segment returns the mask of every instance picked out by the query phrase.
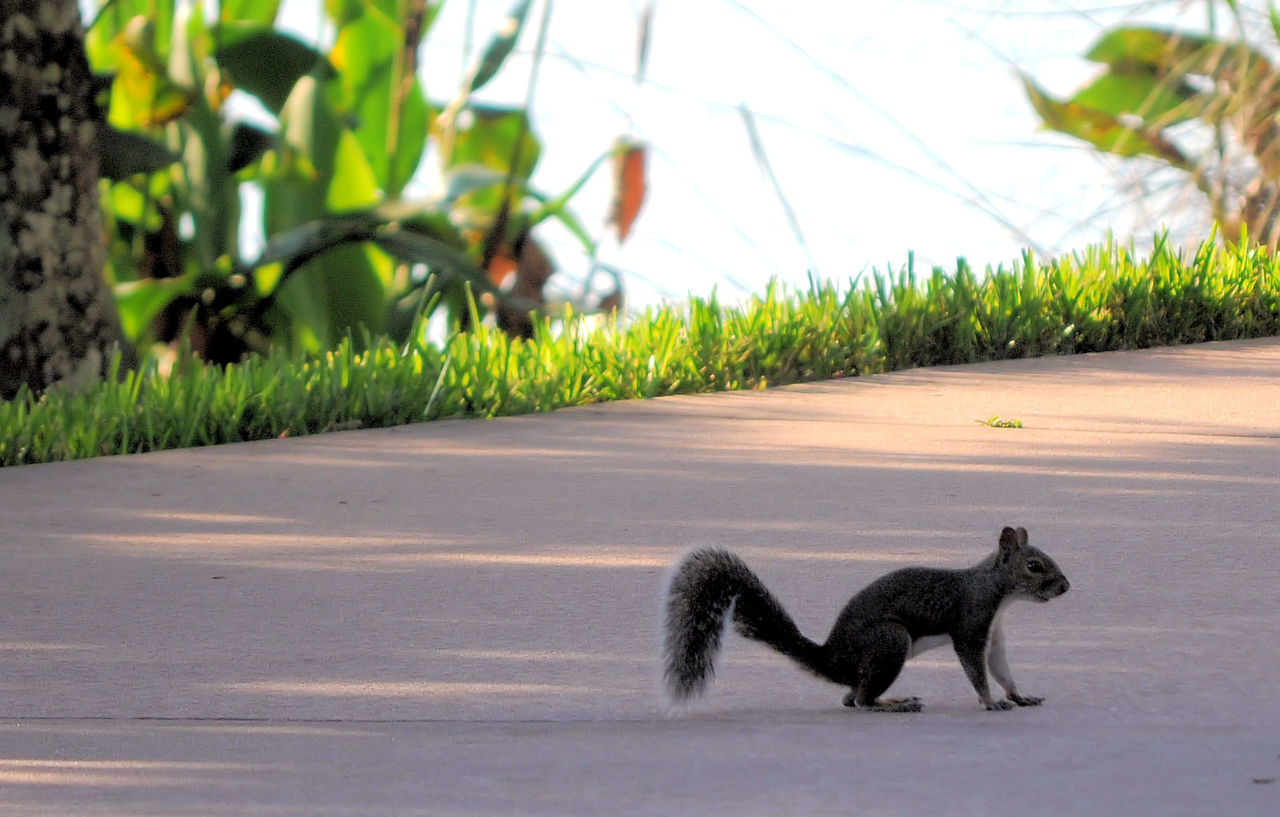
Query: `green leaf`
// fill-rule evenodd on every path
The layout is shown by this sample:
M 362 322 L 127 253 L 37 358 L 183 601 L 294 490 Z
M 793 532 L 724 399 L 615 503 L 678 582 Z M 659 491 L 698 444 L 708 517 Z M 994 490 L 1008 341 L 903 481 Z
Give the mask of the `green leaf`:
M 1024 73 L 1021 78 L 1028 97 L 1046 127 L 1087 142 L 1099 149 L 1123 157 L 1145 155 L 1163 159 L 1181 168 L 1186 161 L 1174 146 L 1155 134 L 1143 134 L 1124 124 L 1118 117 L 1071 102 L 1063 102 L 1053 99 Z
M 1127 114 L 1139 117 L 1150 127 L 1161 128 L 1193 118 L 1204 108 L 1204 104 L 1184 83 L 1178 82 L 1175 89 L 1169 89 L 1170 81 L 1161 79 L 1150 73 L 1116 73 L 1108 71 L 1102 74 L 1072 98 L 1069 103 L 1114 116 Z
M 584 251 L 590 255 L 594 255 L 597 249 L 597 242 L 570 209 L 569 204 L 571 200 L 605 161 L 613 157 L 617 150 L 616 146 L 599 155 L 570 187 L 558 196 L 553 198 L 531 188 L 525 190 L 531 197 L 539 201 L 540 205 L 529 217 L 528 226 L 532 228 L 549 218 L 555 218 L 578 239 Z
M 350 332 L 354 336 L 360 326 L 376 332 L 383 326 L 387 309 L 385 283 L 390 273 L 388 257 L 366 244 L 375 236 L 375 222 L 365 215 L 345 217 L 319 218 L 272 236 L 262 254 L 250 267 L 264 271 L 264 281 L 255 281 L 260 295 L 274 295 L 282 313 L 276 317 L 277 331 L 287 332 L 295 348 L 314 352 L 334 345 Z M 283 284 L 273 284 L 286 274 Z
M 583 251 L 589 255 L 594 255 L 597 250 L 597 245 L 596 241 L 581 223 L 571 210 L 564 208 L 551 211 L 551 216 L 558 221 L 578 239 Z
M 339 110 L 357 110 L 366 96 L 377 94 L 383 106 L 378 119 L 385 123 L 388 91 L 389 70 L 395 55 L 395 41 L 402 32 L 397 22 L 373 8 L 365 8 L 363 12 L 341 26 L 328 57 L 336 70 L 332 99 Z
M 326 13 L 333 22 L 340 27 L 348 24 L 357 19 L 364 13 L 366 6 L 365 0 L 325 0 L 325 7 Z
M 1086 54 L 1086 59 L 1111 65 L 1136 66 L 1166 70 L 1176 67 L 1181 62 L 1202 49 L 1218 45 L 1211 38 L 1152 27 L 1118 27 L 1107 32 Z
M 526 194 L 541 204 L 529 217 L 527 223 L 528 227 L 532 228 L 550 218 L 557 220 L 578 240 L 584 251 L 590 256 L 598 250 L 596 241 L 568 206 L 569 201 L 590 173 L 590 169 L 580 180 L 559 196 L 554 198 L 533 188 L 526 188 Z M 612 152 L 605 154 L 603 158 L 608 158 Z M 592 165 L 592 170 L 598 165 L 598 161 Z
M 493 168 L 478 164 L 451 167 L 444 175 L 445 191 L 439 205 L 444 208 L 450 208 L 462 197 L 479 190 L 505 184 L 506 174 Z
M 142 226 L 147 232 L 155 232 L 161 229 L 164 220 L 156 207 L 156 201 L 163 196 L 156 195 L 155 182 L 164 180 L 163 176 L 156 175 L 147 179 L 153 189 L 146 195 L 131 183 L 115 183 L 110 185 L 109 190 L 103 201 L 104 206 L 108 207 L 115 218 L 136 226 Z
M 381 227 L 381 232 L 388 233 L 397 230 L 423 235 L 456 248 L 461 253 L 466 249 L 466 243 L 458 228 L 453 222 L 447 209 L 442 208 L 438 200 L 422 200 L 416 201 L 394 200 L 380 204 L 367 212 Z
M 599 168 L 603 162 L 611 158 L 615 151 L 611 149 L 596 157 L 588 167 L 573 184 L 557 197 L 551 198 L 532 191 L 529 192 L 543 204 L 530 218 L 530 226 L 534 226 L 549 217 L 558 215 L 566 210 L 570 201 L 581 189 L 589 179 Z
M 295 38 L 274 29 L 252 24 L 233 23 L 220 26 L 218 30 L 219 44 L 215 53 L 219 64 L 227 71 L 236 87 L 258 98 L 273 113 L 279 114 L 301 77 L 314 74 L 324 79 L 334 76 L 334 70 L 323 53 Z
M 124 333 L 132 340 L 137 341 L 163 309 L 177 298 L 192 293 L 192 279 L 189 275 L 178 278 L 144 279 L 117 284 L 113 289 Z
M 361 215 L 339 217 L 319 218 L 273 234 L 261 254 L 250 266 L 257 268 L 279 264 L 291 270 L 327 251 L 347 243 L 371 240 L 377 222 Z
M 159 170 L 179 160 L 179 156 L 168 148 L 138 133 L 123 131 L 109 125 L 102 129 L 98 145 L 100 175 L 107 179 L 119 181 L 137 174 L 148 174 Z
M 268 25 L 274 22 L 281 4 L 281 0 L 221 0 L 219 7 L 219 21 L 224 23 L 241 22 L 247 22 Z
M 388 196 L 399 196 L 416 173 L 426 151 L 427 140 L 433 118 L 435 114 L 427 100 L 425 91 L 418 79 L 414 77 L 405 96 L 394 146 L 388 144 L 388 149 L 391 154 L 391 162 L 388 175 L 383 181 L 383 188 Z
M 332 164 L 333 176 L 328 188 L 325 202 L 328 212 L 338 213 L 362 209 L 376 204 L 381 198 L 378 180 L 355 135 L 349 130 L 343 129 L 340 133 Z
M 240 121 L 232 128 L 227 163 L 227 172 L 233 174 L 256 162 L 262 155 L 274 145 L 275 135 L 260 128 Z
M 108 122 L 124 129 L 143 129 L 165 124 L 181 117 L 190 109 L 193 92 L 191 87 L 178 84 L 169 74 L 166 63 L 172 61 L 173 55 L 157 48 L 158 26 L 144 16 L 136 16 L 129 20 L 108 45 L 111 55 L 103 67 L 113 74 Z M 180 39 L 185 42 L 185 33 Z
M 512 177 L 514 182 L 513 199 L 518 199 L 539 158 L 541 147 L 530 126 L 526 113 L 518 109 L 482 106 L 472 106 L 465 111 L 462 120 L 471 119 L 467 127 L 457 132 L 450 163 L 446 170 L 463 166 L 478 165 L 490 168 L 506 177 L 511 171 L 513 160 L 518 164 Z M 502 200 L 502 189 L 482 189 L 459 198 L 459 205 L 489 213 L 496 212 Z
M 210 47 L 210 31 L 201 10 L 194 9 L 187 3 L 177 7 L 172 41 L 167 66 L 167 77 L 181 88 L 193 91 L 203 87 L 202 81 L 204 74 L 202 63 Z
M 174 22 L 175 4 L 172 0 L 117 0 L 111 3 L 102 5 L 86 34 L 86 49 L 95 72 L 116 71 L 126 53 L 118 38 L 139 19 L 148 25 L 147 42 L 158 63 L 167 57 Z
M 366 7 L 365 11 L 340 28 L 330 58 L 338 73 L 329 90 L 337 108 L 355 118 L 354 131 L 381 187 L 391 197 L 397 196 L 416 171 L 425 150 L 431 115 L 424 91 L 416 76 L 405 84 L 399 73 L 401 61 L 409 63 L 402 52 L 406 33 L 400 23 L 373 7 Z
M 311 229 L 313 240 L 325 240 L 329 230 L 348 229 L 369 231 L 367 215 L 334 220 L 327 208 L 365 207 L 377 200 L 379 193 L 367 161 L 353 133 L 343 125 L 314 77 L 301 77 L 281 112 L 281 156 L 263 175 L 265 223 L 272 255 L 261 263 L 284 259 L 292 272 L 275 294 L 280 309 L 276 329 L 292 337 L 293 348 L 312 352 L 330 347 L 349 333 L 359 341 L 356 330 L 362 326 L 376 333 L 384 323 L 387 309 L 386 287 L 393 271 L 388 256 L 367 244 L 352 244 L 354 235 L 310 253 L 304 232 Z M 282 259 L 286 247 L 274 242 L 280 234 L 315 221 L 301 233 L 291 235 L 300 257 Z
M 486 48 L 479 62 L 473 70 L 467 89 L 467 93 L 473 93 L 489 82 L 497 73 L 513 49 L 522 29 L 532 0 L 517 0 L 506 17 L 499 26 Z
M 381 266 L 386 264 L 386 257 L 367 245 L 345 244 L 326 252 L 304 265 L 280 287 L 278 301 L 294 318 L 291 325 L 295 347 L 314 353 L 335 346 L 348 334 L 358 340 L 361 326 L 373 333 L 381 332 L 386 317 L 387 307 Z
M 286 157 L 295 175 L 315 180 L 322 174 L 327 175 L 332 172 L 333 160 L 342 126 L 319 87 L 314 77 L 306 76 L 299 80 L 282 107 L 280 115 L 282 143 L 291 154 Z M 315 202 L 298 201 L 298 205 L 306 212 L 316 214 Z
M 1086 54 L 1087 59 L 1108 64 L 1115 72 L 1128 73 L 1144 72 L 1181 77 L 1190 74 L 1200 74 L 1238 82 L 1260 68 L 1264 71 L 1270 67 L 1267 57 L 1241 41 L 1225 41 L 1202 35 L 1150 27 L 1119 27 L 1106 33 Z
M 477 280 L 481 277 L 477 268 L 463 251 L 445 242 L 419 232 L 408 230 L 390 230 L 378 233 L 373 242 L 390 254 L 403 261 L 411 263 L 423 263 L 434 271 L 443 271 Z

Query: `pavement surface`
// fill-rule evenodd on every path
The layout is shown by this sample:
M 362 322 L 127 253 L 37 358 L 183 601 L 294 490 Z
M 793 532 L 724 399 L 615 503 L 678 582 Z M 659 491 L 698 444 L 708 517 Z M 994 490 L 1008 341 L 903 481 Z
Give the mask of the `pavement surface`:
M 0 470 L 0 815 L 555 815 L 1280 815 L 1280 339 L 910 371 L 756 392 L 630 402 L 493 421 L 465 421 Z M 922 695 L 923 714 L 862 713 L 840 707 L 843 690 L 814 679 L 764 648 L 731 635 L 708 696 L 672 715 L 658 691 L 657 618 L 663 571 L 686 548 L 709 543 L 738 549 L 811 637 L 822 639 L 845 599 L 879 573 L 910 563 L 964 566 L 988 554 L 1002 525 L 1022 525 L 1071 577 L 1072 591 L 1047 605 L 1017 605 L 1005 619 L 1011 665 L 1022 691 L 1048 698 L 1040 708 L 985 712 L 948 649 L 914 660 L 889 693 Z M 1023 428 L 989 428 L 976 420 L 1020 419 Z

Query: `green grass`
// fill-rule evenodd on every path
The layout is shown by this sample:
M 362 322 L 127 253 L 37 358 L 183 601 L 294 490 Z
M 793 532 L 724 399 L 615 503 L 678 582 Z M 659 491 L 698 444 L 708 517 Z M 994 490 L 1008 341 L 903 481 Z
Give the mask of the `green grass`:
M 273 355 L 222 369 L 187 361 L 169 376 L 160 375 L 154 362 L 77 394 L 56 390 L 37 399 L 27 392 L 0 406 L 0 464 L 12 465 L 400 424 L 443 418 L 511 415 L 619 399 L 750 388 L 940 364 L 1156 346 L 1280 334 L 1280 263 L 1257 249 L 1207 245 L 1183 255 L 1159 241 L 1146 260 L 1115 244 L 1101 245 L 1042 265 L 1029 254 L 1013 267 L 979 275 L 962 263 L 950 276 L 939 269 L 918 277 L 912 265 L 869 276 L 852 288 L 824 284 L 794 292 L 776 284 L 741 306 L 721 306 L 713 299 L 651 310 L 633 320 L 592 328 L 577 320 L 544 319 L 534 341 L 513 340 L 490 328 L 453 337 L 441 346 L 423 342 L 399 349 L 385 340 L 368 340 L 359 353 L 351 342 L 316 360 Z

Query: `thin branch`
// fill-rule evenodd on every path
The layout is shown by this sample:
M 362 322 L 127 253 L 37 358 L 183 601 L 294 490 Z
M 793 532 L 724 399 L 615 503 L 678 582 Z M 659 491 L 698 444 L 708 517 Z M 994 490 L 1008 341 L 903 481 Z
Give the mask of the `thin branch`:
M 724 0 L 755 21 L 821 73 L 853 96 L 883 120 L 928 158 L 930 162 L 959 183 L 974 201 L 983 203 L 984 212 L 998 212 L 985 192 L 961 174 L 924 140 L 863 93 L 846 77 L 818 60 L 802 45 L 784 34 L 740 0 Z M 1017 230 L 1020 239 L 1029 241 L 1029 237 L 1023 236 L 1021 230 Z M 1007 220 L 1002 220 L 1003 225 L 1010 226 Z
M 744 102 L 739 108 L 750 142 L 752 150 L 757 162 L 768 177 L 783 210 L 793 234 L 805 255 L 809 265 L 809 273 L 815 275 L 819 274 L 816 262 L 812 255 L 807 241 L 804 236 L 798 217 L 790 204 L 769 160 L 750 109 Z

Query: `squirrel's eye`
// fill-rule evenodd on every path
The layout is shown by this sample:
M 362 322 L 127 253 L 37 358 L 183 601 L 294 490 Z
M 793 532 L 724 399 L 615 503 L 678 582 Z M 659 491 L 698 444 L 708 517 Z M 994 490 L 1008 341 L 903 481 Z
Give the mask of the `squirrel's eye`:
M 1037 560 L 1031 560 L 1027 562 L 1027 569 L 1033 573 L 1042 573 L 1045 569 L 1042 563 Z

